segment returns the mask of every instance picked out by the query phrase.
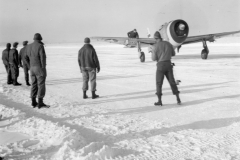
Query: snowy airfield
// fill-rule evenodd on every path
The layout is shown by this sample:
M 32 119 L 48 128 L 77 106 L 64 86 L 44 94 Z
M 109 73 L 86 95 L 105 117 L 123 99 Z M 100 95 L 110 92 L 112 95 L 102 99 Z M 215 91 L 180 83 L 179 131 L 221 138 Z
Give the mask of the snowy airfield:
M 151 62 L 151 55 L 147 53 L 147 48 L 142 48 L 146 55 L 146 63 L 139 63 L 137 48 L 124 48 L 120 45 L 92 41 L 97 52 L 102 70 L 97 76 L 97 93 L 101 96 L 93 101 L 89 90 L 87 100 L 82 99 L 82 78 L 77 61 L 78 51 L 84 44 L 62 44 L 56 45 L 46 44 L 45 48 L 47 55 L 47 79 L 46 83 L 47 91 L 44 101 L 52 106 L 48 109 L 33 109 L 30 105 L 30 88 L 25 85 L 23 69 L 21 67 L 19 81 L 23 85 L 19 87 L 10 86 L 6 84 L 6 74 L 4 66 L 0 62 L 0 113 L 3 117 L 0 121 L 0 156 L 9 159 L 51 159 L 55 160 L 76 159 L 97 160 L 95 159 L 158 160 L 227 160 L 240 159 L 240 37 L 230 37 L 217 40 L 215 43 L 208 43 L 210 53 L 207 60 L 201 60 L 200 55 L 202 48 L 202 43 L 182 46 L 179 53 L 172 60 L 175 64 L 175 78 L 181 80 L 179 87 L 182 105 L 177 105 L 175 96 L 173 96 L 169 85 L 165 78 L 163 89 L 162 107 L 153 105 L 157 100 L 155 93 L 155 80 L 156 62 Z M 4 50 L 5 46 L 1 46 L 0 51 Z M 21 44 L 18 49 L 22 48 Z

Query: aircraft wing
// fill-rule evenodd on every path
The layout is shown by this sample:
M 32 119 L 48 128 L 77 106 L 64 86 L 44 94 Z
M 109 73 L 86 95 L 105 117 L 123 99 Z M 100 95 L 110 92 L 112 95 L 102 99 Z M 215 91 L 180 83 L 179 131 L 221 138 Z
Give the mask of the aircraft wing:
M 220 33 L 210 34 L 195 36 L 187 37 L 187 38 L 183 43 L 182 45 L 187 44 L 201 42 L 204 40 L 205 41 L 214 42 L 215 40 L 216 39 L 232 35 L 238 33 L 240 33 L 240 31 L 235 31 L 231 32 L 226 32 Z
M 91 37 L 91 39 L 95 39 L 99 41 L 104 41 L 112 43 L 123 44 L 124 45 L 127 39 L 128 41 L 128 38 L 126 37 Z
M 238 33 L 240 33 L 240 31 L 234 31 L 232 32 L 226 32 L 213 34 L 209 34 L 196 36 L 187 37 L 185 41 L 182 44 L 182 45 L 187 44 L 193 43 L 202 42 L 203 40 L 211 42 L 214 42 L 215 40 L 216 39 L 232 35 Z M 155 43 L 155 39 L 153 38 L 140 38 L 136 40 L 138 41 L 145 44 L 153 44 Z
M 155 39 L 153 38 L 136 38 L 120 37 L 91 37 L 91 39 L 95 39 L 100 41 L 104 41 L 112 43 L 123 44 L 123 45 L 126 44 L 126 40 L 132 39 L 131 40 L 131 41 L 140 42 L 146 44 L 153 44 L 155 43 Z
M 224 37 L 238 33 L 240 33 L 240 31 L 234 31 L 232 32 L 226 32 L 220 33 L 210 34 L 195 36 L 187 37 L 185 41 L 181 44 L 183 45 L 193 43 L 202 42 L 203 40 L 206 41 L 212 42 L 216 39 Z M 128 37 L 90 37 L 93 39 L 104 41 L 106 41 L 111 43 L 124 44 L 122 45 L 126 44 L 126 40 L 130 40 L 129 39 Z M 144 45 L 151 45 L 155 43 L 155 39 L 153 38 L 131 38 L 131 41 L 140 42 Z

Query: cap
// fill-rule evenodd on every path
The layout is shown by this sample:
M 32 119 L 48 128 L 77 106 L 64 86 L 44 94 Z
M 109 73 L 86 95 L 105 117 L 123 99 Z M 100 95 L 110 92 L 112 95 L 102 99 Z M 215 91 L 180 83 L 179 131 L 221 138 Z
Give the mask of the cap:
M 28 44 L 28 41 L 23 41 L 23 44 L 24 46 Z
M 17 47 L 17 46 L 19 43 L 18 42 L 14 42 L 13 45 L 13 47 Z
M 90 39 L 87 37 L 84 39 L 84 43 L 90 43 Z

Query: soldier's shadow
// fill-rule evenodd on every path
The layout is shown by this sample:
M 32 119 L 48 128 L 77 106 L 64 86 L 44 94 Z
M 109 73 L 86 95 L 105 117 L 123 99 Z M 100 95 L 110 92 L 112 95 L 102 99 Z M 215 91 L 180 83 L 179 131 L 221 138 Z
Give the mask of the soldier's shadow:
M 64 79 L 48 80 L 46 81 L 46 85 L 59 85 L 63 84 L 76 83 L 83 82 L 83 80 L 80 76 L 79 78 L 74 78 Z M 97 81 L 107 80 L 118 79 L 131 78 L 144 76 L 142 75 L 108 75 L 104 76 L 99 76 L 97 77 Z
M 159 129 L 146 130 L 138 133 L 140 135 L 144 137 L 145 138 L 147 138 L 159 135 L 171 133 L 169 132 L 177 132 L 179 131 L 193 129 L 191 130 L 208 129 L 215 129 L 219 128 L 226 127 L 235 123 L 237 123 L 240 121 L 240 117 L 231 117 L 229 118 L 222 118 L 206 120 L 194 122 L 189 124 L 176 126 L 168 128 L 167 127 L 163 127 Z M 125 139 L 130 136 L 127 134 L 123 134 L 125 135 L 121 135 L 114 137 L 119 141 Z M 116 141 L 115 142 L 116 144 Z
M 236 95 L 227 96 L 223 96 L 210 98 L 203 99 L 191 101 L 184 102 L 183 101 L 181 105 L 177 105 L 177 103 L 175 102 L 171 104 L 164 104 L 163 102 L 163 106 L 154 106 L 153 104 L 151 105 L 139 108 L 140 107 L 134 108 L 122 109 L 122 110 L 120 109 L 116 112 L 106 113 L 109 114 L 117 114 L 115 113 L 124 114 L 137 114 L 150 112 L 163 110 L 168 109 L 176 108 L 177 109 L 181 109 L 183 107 L 192 106 L 203 103 L 217 100 L 231 98 L 235 98 L 240 97 L 240 94 L 236 94 Z

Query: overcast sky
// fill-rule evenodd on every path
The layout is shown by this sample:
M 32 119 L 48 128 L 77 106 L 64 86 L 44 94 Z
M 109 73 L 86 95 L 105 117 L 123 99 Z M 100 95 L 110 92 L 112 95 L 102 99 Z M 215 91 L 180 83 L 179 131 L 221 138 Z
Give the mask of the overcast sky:
M 190 30 L 190 35 L 197 35 L 230 31 L 240 30 L 240 0 L 152 0 L 0 0 L 0 43 L 5 42 L 12 42 L 17 41 L 21 42 L 25 40 L 32 41 L 34 33 L 41 33 L 45 43 L 66 42 L 81 42 L 84 37 L 99 36 L 114 36 L 127 37 L 127 32 L 135 28 L 138 30 L 140 37 L 147 37 L 147 26 L 152 34 L 158 29 L 161 24 L 179 18 L 183 19 L 189 24 Z

